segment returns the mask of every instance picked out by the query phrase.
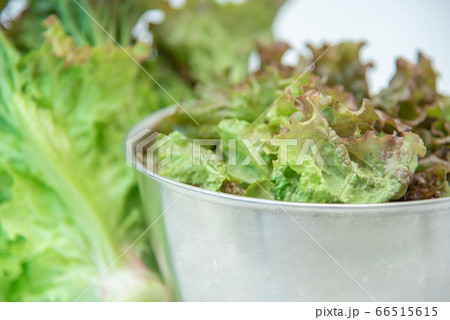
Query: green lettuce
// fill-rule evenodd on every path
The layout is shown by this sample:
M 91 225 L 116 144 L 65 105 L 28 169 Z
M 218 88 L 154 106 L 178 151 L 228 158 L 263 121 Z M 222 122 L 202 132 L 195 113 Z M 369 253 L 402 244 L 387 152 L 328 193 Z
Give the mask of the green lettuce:
M 49 15 L 58 15 L 66 31 L 78 45 L 106 45 L 114 43 L 110 36 L 122 46 L 128 46 L 135 43 L 132 30 L 141 16 L 148 10 L 162 10 L 165 15 L 164 21 L 157 25 L 149 25 L 153 40 L 153 46 L 159 54 L 154 56 L 154 61 L 143 63 L 158 69 L 158 79 L 167 78 L 166 89 L 178 89 L 170 85 L 172 81 L 193 85 L 199 83 L 216 86 L 243 80 L 248 74 L 248 61 L 251 53 L 255 48 L 255 41 L 268 42 L 272 40 L 271 27 L 276 14 L 285 0 L 248 0 L 239 4 L 231 2 L 223 3 L 213 0 L 187 0 L 183 8 L 174 8 L 165 0 L 77 0 L 78 4 L 71 0 L 30 0 L 28 8 L 22 15 L 7 31 L 12 41 L 24 51 L 39 47 L 43 41 L 41 35 L 44 30 L 42 23 Z M 93 19 L 99 23 L 106 32 L 101 29 Z
M 431 65 L 431 61 L 422 54 L 419 54 L 417 64 L 411 63 L 403 59 L 397 59 L 397 71 L 390 82 L 389 87 L 382 90 L 374 99 L 374 103 L 376 104 L 389 115 L 399 118 L 404 122 L 411 125 L 416 125 L 423 121 L 426 117 L 426 110 L 425 106 L 434 104 L 438 96 L 436 90 L 437 74 L 433 69 Z
M 122 149 L 123 135 L 131 125 L 148 113 L 151 107 L 165 102 L 159 91 L 122 50 L 113 46 L 102 47 L 76 46 L 74 40 L 66 35 L 59 21 L 53 17 L 46 21 L 45 43 L 22 57 L 0 33 L 0 81 L 1 85 L 0 106 L 0 261 L 1 300 L 9 301 L 69 301 L 77 299 L 103 271 L 111 265 L 140 234 L 144 228 L 140 205 L 136 195 L 136 185 L 133 170 L 125 167 Z M 166 300 L 169 296 L 157 275 L 145 264 L 150 256 L 147 248 L 138 242 L 80 299 L 89 301 L 148 300 Z M 141 46 L 129 48 L 137 60 L 146 55 L 148 48 Z
M 28 7 L 16 21 L 13 21 L 12 26 L 8 28 L 7 32 L 10 37 L 19 48 L 26 51 L 32 49 L 38 48 L 44 41 L 42 34 L 45 30 L 43 23 L 50 15 L 57 15 L 61 21 L 65 31 L 73 38 L 78 45 L 104 45 L 114 43 L 110 36 L 123 46 L 128 46 L 134 42 L 132 30 L 141 15 L 146 11 L 152 9 L 159 9 L 167 6 L 164 0 L 134 0 L 130 1 L 116 0 L 77 0 L 78 4 L 72 0 L 28 0 Z M 98 27 L 95 21 L 83 11 L 86 10 L 94 19 L 98 21 L 108 34 Z
M 219 136 L 222 140 L 224 155 L 226 157 L 228 174 L 235 180 L 251 184 L 254 180 L 258 180 L 269 177 L 272 166 L 272 161 L 276 152 L 270 145 L 270 140 L 272 136 L 266 125 L 258 125 L 252 126 L 249 122 L 242 120 L 233 120 L 224 120 L 219 123 L 217 128 Z M 235 158 L 231 164 L 230 156 Z M 256 151 L 253 153 L 248 150 Z
M 438 73 L 434 70 L 431 60 L 420 52 L 416 63 L 409 62 L 404 59 L 397 59 L 397 70 L 388 87 L 382 90 L 373 100 L 375 105 L 389 116 L 410 126 L 414 132 L 421 136 L 427 148 L 427 156 L 420 160 L 416 174 L 404 199 L 415 200 L 443 197 L 448 196 L 448 183 L 450 171 L 450 98 L 441 94 L 437 90 Z
M 278 9 L 286 0 L 248 0 L 238 4 L 229 1 L 225 3 L 212 0 L 187 0 L 186 8 L 166 10 L 167 18 L 165 22 L 152 28 L 158 49 L 169 58 L 171 63 L 188 80 L 218 87 L 230 83 L 234 83 L 244 80 L 248 73 L 248 62 L 251 52 L 255 49 L 254 42 L 258 40 L 264 42 L 272 41 L 271 27 Z
M 273 195 L 275 191 L 274 188 L 274 184 L 270 181 L 265 179 L 263 180 L 256 181 L 248 186 L 245 191 L 241 195 L 248 197 L 249 197 L 274 200 L 274 196 Z
M 196 98 L 183 104 L 183 108 L 178 107 L 176 113 L 170 121 L 173 124 L 172 129 L 180 130 L 190 137 L 203 138 L 218 138 L 217 126 L 222 120 L 233 119 L 244 120 L 251 123 L 264 119 L 263 114 L 271 105 L 274 101 L 274 97 L 281 93 L 284 87 L 287 82 L 283 81 L 282 75 L 276 70 L 271 70 L 271 72 L 262 74 L 252 74 L 243 82 L 235 86 L 225 86 L 218 89 L 205 86 L 199 86 L 196 92 Z M 200 125 L 195 124 L 190 116 L 192 116 Z
M 450 161 L 441 159 L 434 155 L 432 155 L 419 161 L 419 167 L 410 186 L 409 185 L 408 191 L 405 195 L 405 200 L 416 200 L 436 198 L 446 197 L 450 197 L 450 188 L 447 176 L 450 171 Z
M 182 182 L 199 186 L 209 190 L 216 191 L 221 189 L 223 183 L 227 177 L 225 164 L 210 150 L 200 146 L 198 155 L 196 155 L 198 164 L 195 163 L 193 142 L 188 138 L 179 132 L 175 131 L 168 136 L 168 140 L 164 147 L 170 149 L 170 155 L 168 155 L 163 148 L 159 149 L 158 160 L 162 163 L 170 156 L 169 162 L 159 168 L 158 173 L 169 178 Z
M 298 175 L 292 179 L 297 180 L 291 187 L 296 189 L 288 192 L 291 198 L 279 200 L 292 200 L 300 202 L 332 202 L 355 203 L 372 203 L 385 202 L 403 196 L 417 166 L 418 156 L 425 156 L 425 148 L 419 136 L 411 133 L 404 133 L 403 137 L 385 134 L 381 138 L 372 130 L 366 131 L 362 137 L 358 138 L 353 134 L 347 138 L 336 131 L 333 126 L 337 122 L 329 121 L 322 115 L 320 104 L 328 102 L 326 98 L 313 90 L 300 97 L 307 120 L 303 122 L 294 119 L 291 124 L 282 129 L 277 138 L 284 139 L 293 139 L 297 141 L 297 146 L 289 148 L 287 154 L 287 166 Z M 358 120 L 360 125 L 372 123 L 370 117 L 363 116 Z M 274 163 L 275 168 L 281 168 L 284 164 L 280 156 Z M 351 131 L 355 130 L 354 120 L 347 120 L 347 126 Z M 314 144 L 310 145 L 311 152 L 301 152 L 308 145 L 308 141 Z M 278 170 L 273 181 L 280 179 Z M 364 114 L 364 104 L 360 114 Z M 340 129 L 342 123 L 338 121 Z
M 361 102 L 363 98 L 369 98 L 369 90 L 366 77 L 367 70 L 372 67 L 372 63 L 362 63 L 360 57 L 360 50 L 366 44 L 363 42 L 343 42 L 336 45 L 331 45 L 325 44 L 319 48 L 312 45 L 308 46 L 313 53 L 314 69 L 314 73 L 325 78 L 326 83 L 329 87 L 342 86 L 347 92 L 351 92 L 354 96 L 357 102 Z
M 178 130 L 192 139 L 201 138 L 221 139 L 227 173 L 227 177 L 220 190 L 233 194 L 297 202 L 336 203 L 378 203 L 396 200 L 418 198 L 417 191 L 413 197 L 408 191 L 418 190 L 425 183 L 416 180 L 422 170 L 426 170 L 426 181 L 434 182 L 435 197 L 447 195 L 447 169 L 448 153 L 446 148 L 449 126 L 447 121 L 448 99 L 441 95 L 419 99 L 420 103 L 427 101 L 433 104 L 425 108 L 432 125 L 425 121 L 419 126 L 407 121 L 388 108 L 389 102 L 380 106 L 380 96 L 370 99 L 366 79 L 366 71 L 371 65 L 360 62 L 359 53 L 362 44 L 344 42 L 335 46 L 325 53 L 326 45 L 319 49 L 312 47 L 315 60 L 323 54 L 324 60 L 316 64 L 313 71 L 308 71 L 304 59 L 295 67 L 282 65 L 281 58 L 288 47 L 278 42 L 271 46 L 259 45 L 262 64 L 260 69 L 236 86 L 217 89 L 202 87 L 196 98 L 186 105 L 189 113 L 198 120 L 199 125 L 194 124 L 180 107 L 175 115 L 163 120 L 165 131 Z M 429 78 L 429 86 L 433 89 L 435 84 L 434 73 L 426 62 L 421 62 L 419 77 Z M 439 157 L 442 168 L 423 169 L 427 153 Z M 257 147 L 258 155 L 252 154 L 243 139 Z M 297 144 L 283 147 L 282 139 L 290 139 Z M 425 80 L 416 80 L 426 89 Z M 216 151 L 218 147 L 213 146 L 211 152 Z M 302 77 L 298 78 L 299 72 L 304 72 Z M 387 94 L 379 94 L 390 99 Z M 421 129 L 427 129 L 425 135 Z

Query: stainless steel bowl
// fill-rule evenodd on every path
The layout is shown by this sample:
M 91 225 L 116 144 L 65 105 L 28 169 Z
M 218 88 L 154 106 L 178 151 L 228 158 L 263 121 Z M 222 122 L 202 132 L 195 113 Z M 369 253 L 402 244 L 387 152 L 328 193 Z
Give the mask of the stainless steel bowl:
M 249 198 L 208 191 L 144 172 L 139 175 L 139 184 L 149 224 L 152 244 L 165 281 L 169 286 L 175 300 L 190 301 L 445 301 L 450 301 L 450 198 L 410 202 L 362 205 L 292 203 Z M 171 113 L 174 109 L 166 109 L 152 115 L 136 126 L 129 134 L 133 135 L 145 128 L 152 128 L 162 117 Z M 143 165 L 137 162 L 137 168 L 143 172 Z

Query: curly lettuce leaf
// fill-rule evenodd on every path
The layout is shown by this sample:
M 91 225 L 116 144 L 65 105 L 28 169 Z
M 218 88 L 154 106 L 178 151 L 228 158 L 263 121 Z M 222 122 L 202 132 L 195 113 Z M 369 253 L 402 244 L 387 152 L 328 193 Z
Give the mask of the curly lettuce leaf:
M 415 126 L 424 121 L 427 115 L 425 106 L 434 104 L 438 96 L 436 89 L 437 75 L 432 66 L 431 61 L 419 52 L 417 64 L 411 63 L 403 59 L 397 59 L 397 70 L 388 87 L 382 90 L 374 99 L 374 104 L 391 116 L 401 119 L 405 123 L 409 125 Z
M 309 72 L 285 92 L 283 91 L 294 82 L 296 69 L 281 65 L 280 56 L 285 47 L 276 44 L 273 48 L 264 47 L 265 52 L 263 68 L 235 87 L 219 90 L 205 90 L 189 104 L 200 125 L 194 125 L 181 110 L 171 119 L 166 119 L 176 129 L 193 138 L 243 138 L 247 135 L 278 138 L 297 139 L 300 145 L 290 151 L 288 164 L 282 164 L 280 159 L 275 160 L 269 179 L 266 170 L 251 161 L 249 168 L 229 168 L 230 178 L 229 187 L 221 189 L 234 194 L 246 194 L 242 190 L 248 188 L 254 189 L 255 185 L 252 180 L 263 181 L 270 179 L 273 184 L 272 192 L 275 199 L 288 201 L 315 202 L 376 203 L 399 199 L 406 191 L 416 169 L 418 158 L 424 156 L 425 149 L 423 141 L 418 137 L 419 127 L 407 125 L 400 119 L 383 110 L 369 100 L 364 98 L 359 107 L 353 93 L 346 91 L 345 85 L 330 83 L 327 74 L 319 76 Z M 423 136 L 431 152 L 445 158 L 448 140 L 446 119 L 448 100 L 440 95 L 437 101 L 441 104 L 427 107 L 427 116 L 431 121 L 429 136 Z M 303 145 L 310 140 L 314 142 L 317 153 L 325 157 L 325 164 L 318 163 L 315 154 L 307 153 L 298 157 Z M 360 159 L 364 153 L 374 156 L 376 163 Z M 350 46 L 355 54 L 359 55 L 359 46 Z M 251 126 L 258 112 L 263 115 Z M 240 154 L 244 157 L 247 151 L 242 147 Z M 261 108 L 267 103 L 271 108 Z M 358 59 L 359 67 L 364 69 Z
M 173 129 L 181 131 L 190 137 L 203 138 L 218 138 L 217 126 L 222 120 L 233 119 L 237 119 L 247 121 L 251 123 L 258 119 L 262 121 L 264 112 L 268 110 L 275 100 L 282 92 L 286 85 L 290 85 L 289 80 L 283 79 L 282 75 L 276 70 L 252 74 L 243 82 L 235 86 L 225 86 L 219 89 L 200 86 L 196 93 L 196 99 L 183 104 L 183 108 L 178 108 L 176 114 L 171 120 L 174 124 Z M 201 126 L 196 125 L 187 113 L 189 113 Z
M 273 155 L 276 151 L 270 144 L 270 140 L 272 136 L 266 124 L 256 125 L 252 126 L 251 123 L 241 120 L 231 119 L 229 120 L 224 120 L 219 123 L 217 128 L 219 136 L 222 140 L 224 154 L 227 159 L 227 171 L 233 180 L 251 184 L 256 180 L 261 180 L 270 177 L 272 166 Z M 232 163 L 230 163 L 230 155 L 234 158 Z
M 308 45 L 313 54 L 314 68 L 314 73 L 322 77 L 326 77 L 326 82 L 329 87 L 342 86 L 348 92 L 352 93 L 358 103 L 364 98 L 369 98 L 369 90 L 366 77 L 367 70 L 372 67 L 372 63 L 362 63 L 360 57 L 360 50 L 366 44 L 363 42 L 343 42 L 336 45 L 331 45 L 325 44 L 319 48 L 312 45 Z
M 450 158 L 448 150 L 450 149 L 450 98 L 437 93 L 437 82 L 438 74 L 433 68 L 431 60 L 419 52 L 417 63 L 412 63 L 402 59 L 397 59 L 397 70 L 388 87 L 382 90 L 374 99 L 374 104 L 392 118 L 411 126 L 413 131 L 421 136 L 427 148 L 427 156 L 420 161 L 424 164 L 419 166 L 416 176 L 404 199 L 421 199 L 434 198 L 448 193 L 443 191 L 448 184 L 449 174 L 447 169 L 441 164 L 448 162 Z
M 353 135 L 359 135 L 364 133 L 369 130 L 376 130 L 380 132 L 389 133 L 411 131 L 411 127 L 404 124 L 400 121 L 389 116 L 380 110 L 376 110 L 371 101 L 367 99 L 363 99 L 360 109 L 354 107 L 353 104 L 349 105 L 340 100 L 338 96 L 332 95 L 325 89 L 321 90 L 328 94 L 318 95 L 313 91 L 307 92 L 304 96 L 300 97 L 299 101 L 303 101 L 307 97 L 319 106 L 325 119 L 327 119 L 331 127 L 342 137 L 347 137 Z
M 413 133 L 407 132 L 403 133 L 402 138 L 395 135 L 385 135 L 382 137 L 377 136 L 373 131 L 368 131 L 363 137 L 346 139 L 345 144 L 352 160 L 356 163 L 363 169 L 361 175 L 365 178 L 371 179 L 375 176 L 381 177 L 382 181 L 379 184 L 383 190 L 369 190 L 367 195 L 368 199 L 380 197 L 377 202 L 384 202 L 392 199 L 396 200 L 402 197 L 406 191 L 409 184 L 418 165 L 418 156 L 423 157 L 426 152 L 423 142 L 419 136 Z M 357 184 L 347 194 L 348 200 L 360 196 L 355 194 L 358 189 L 365 187 Z M 359 172 L 356 172 L 356 179 L 353 179 L 348 183 L 353 183 L 353 180 L 359 181 Z
M 414 178 L 409 187 L 407 192 L 404 197 L 405 200 L 417 200 L 437 198 L 446 197 L 450 197 L 450 186 L 447 178 L 450 172 L 450 158 L 446 161 L 434 155 L 432 155 L 419 161 L 419 166 Z
M 382 111 L 376 109 L 368 99 L 363 99 L 361 107 L 358 106 L 354 98 L 353 94 L 345 91 L 342 86 L 335 86 L 331 88 L 327 86 L 323 79 L 307 72 L 288 92 L 279 98 L 266 114 L 266 119 L 274 132 L 278 132 L 283 127 L 289 124 L 291 118 L 296 117 L 300 120 L 304 120 L 303 106 L 298 96 L 303 95 L 309 91 L 313 90 L 323 93 L 323 98 L 320 104 L 324 117 L 328 120 L 333 128 L 342 136 L 349 136 L 358 131 L 364 132 L 370 129 L 374 129 L 388 133 L 410 131 L 412 128 L 404 124 L 400 120 L 391 117 Z
M 279 133 L 280 129 L 289 124 L 292 116 L 303 116 L 300 114 L 296 114 L 298 110 L 299 105 L 297 97 L 311 90 L 316 88 L 318 79 L 313 74 L 306 72 L 285 94 L 273 98 L 276 99 L 265 115 L 265 119 L 274 133 Z M 296 79 L 292 79 L 293 83 Z
M 169 139 L 164 147 L 170 150 L 169 154 L 165 152 L 166 149 L 159 149 L 158 158 L 161 163 L 165 163 L 166 157 L 170 157 L 168 162 L 163 165 L 158 169 L 158 173 L 164 176 L 180 182 L 197 185 L 209 190 L 216 191 L 221 189 L 222 185 L 227 178 L 227 172 L 226 167 L 222 160 L 214 153 L 208 149 L 200 147 L 199 164 L 196 163 L 193 152 L 194 149 L 192 140 L 183 135 L 182 133 L 175 131 L 168 136 Z
M 281 130 L 278 139 L 291 139 L 296 141 L 296 145 L 288 147 L 286 156 L 280 147 L 278 159 L 274 163 L 275 168 L 272 180 L 276 185 L 277 198 L 281 200 L 305 202 L 378 203 L 400 198 L 405 193 L 414 172 L 418 164 L 418 157 L 425 155 L 425 148 L 420 137 L 412 133 L 404 133 L 402 137 L 391 135 L 377 136 L 373 130 L 366 131 L 361 138 L 352 137 L 344 138 L 340 137 L 323 115 L 319 104 L 323 97 L 316 92 L 310 92 L 301 97 L 304 107 L 305 121 L 293 119 L 289 125 Z
M 353 168 L 348 154 L 341 140 L 322 115 L 319 108 L 307 96 L 303 102 L 305 108 L 303 114 L 306 119 L 303 123 L 297 119 L 292 119 L 291 123 L 282 129 L 276 139 L 291 139 L 295 145 L 287 147 L 287 155 L 284 148 L 280 148 L 278 158 L 274 163 L 275 170 L 272 181 L 276 182 L 276 190 L 279 185 L 284 190 L 290 179 L 293 190 L 283 191 L 285 197 L 278 200 L 305 202 L 337 202 L 342 191 L 342 188 L 353 173 Z M 309 144 L 317 150 L 315 154 L 305 149 Z M 315 95 L 320 100 L 323 96 Z M 286 166 L 291 170 L 282 169 Z

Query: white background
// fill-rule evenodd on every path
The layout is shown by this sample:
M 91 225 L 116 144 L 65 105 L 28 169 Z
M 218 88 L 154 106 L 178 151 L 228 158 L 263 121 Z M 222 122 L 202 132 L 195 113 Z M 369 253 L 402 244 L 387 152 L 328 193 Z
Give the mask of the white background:
M 375 4 L 344 36 L 343 40 L 367 40 L 368 44 L 363 51 L 363 57 L 372 60 L 376 66 L 370 73 L 370 83 L 374 92 L 386 85 L 394 72 L 395 64 L 395 58 L 399 56 L 415 61 L 419 49 L 432 58 L 435 66 L 441 75 L 439 86 L 445 93 L 450 93 L 450 1 L 446 0 L 378 0 Z M 322 44 L 324 40 L 333 43 L 375 0 L 291 0 L 281 9 L 274 26 L 275 35 L 277 39 L 288 41 L 298 51 L 306 53 L 305 43 L 310 42 L 316 45 Z

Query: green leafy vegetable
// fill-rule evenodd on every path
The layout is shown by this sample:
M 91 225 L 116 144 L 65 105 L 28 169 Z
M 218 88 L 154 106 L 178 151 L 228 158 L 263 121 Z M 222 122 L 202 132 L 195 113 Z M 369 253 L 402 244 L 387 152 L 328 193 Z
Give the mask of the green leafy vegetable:
M 197 185 L 209 190 L 215 191 L 220 189 L 226 178 L 226 168 L 224 163 L 212 151 L 199 146 L 199 153 L 194 156 L 194 149 L 192 141 L 180 133 L 176 131 L 168 135 L 169 139 L 165 147 L 170 149 L 170 161 L 158 170 L 160 174 L 181 182 Z M 162 149 L 159 149 L 159 160 L 163 163 L 167 155 Z
M 376 105 L 390 116 L 412 127 L 412 131 L 420 135 L 427 146 L 427 156 L 421 159 L 413 181 L 404 199 L 416 200 L 448 196 L 448 184 L 450 169 L 450 98 L 437 92 L 437 72 L 433 69 L 431 61 L 419 52 L 417 64 L 401 59 L 397 59 L 397 70 L 388 87 L 382 90 L 373 100 Z
M 386 202 L 391 199 L 397 199 L 404 195 L 412 175 L 417 166 L 417 156 L 425 155 L 425 149 L 419 136 L 406 132 L 403 138 L 391 135 L 377 136 L 373 130 L 367 131 L 361 138 L 357 138 L 353 135 L 348 138 L 343 138 L 333 129 L 333 121 L 328 121 L 322 116 L 320 104 L 327 101 L 317 92 L 311 91 L 300 97 L 307 119 L 304 123 L 294 119 L 289 125 L 282 129 L 278 138 L 297 140 L 297 146 L 289 149 L 287 155 L 287 166 L 297 174 L 299 181 L 294 192 L 295 201 L 304 202 L 331 202 L 358 203 Z M 355 130 L 354 120 L 347 119 L 346 123 L 351 132 Z M 313 153 L 301 153 L 309 141 Z M 275 167 L 281 167 L 281 155 L 275 162 Z M 361 117 L 358 124 L 367 124 L 365 117 Z M 339 128 L 343 124 L 339 121 Z M 371 120 L 369 116 L 369 125 Z
M 77 47 L 72 39 L 66 36 L 58 20 L 51 18 L 46 22 L 45 44 L 22 57 L 4 37 L 0 34 L 1 82 L 0 117 L 0 196 L 0 223 L 1 227 L 0 248 L 2 301 L 74 301 L 127 247 L 141 233 L 144 226 L 140 213 L 140 204 L 134 200 L 135 184 L 133 171 L 125 167 L 122 151 L 123 135 L 131 125 L 148 113 L 148 106 L 165 103 L 159 92 L 123 51 L 116 47 Z M 165 300 L 168 296 L 160 280 L 144 263 L 145 247 L 139 244 L 129 251 L 94 287 L 81 297 L 82 300 Z M 149 49 L 137 46 L 130 49 L 137 59 Z
M 168 56 L 172 64 L 188 79 L 195 82 L 217 86 L 230 82 L 234 83 L 244 79 L 248 73 L 248 61 L 256 40 L 267 42 L 272 40 L 271 26 L 279 7 L 286 1 L 282 0 L 250 0 L 237 4 L 231 2 L 223 3 L 211 0 L 188 0 L 186 5 L 189 10 L 185 8 L 178 10 L 174 9 L 166 11 L 167 17 L 165 23 L 154 26 L 153 30 L 157 47 L 163 54 Z
M 167 0 L 77 0 L 30 0 L 28 10 L 7 30 L 10 37 L 19 48 L 27 50 L 39 47 L 43 40 L 41 35 L 44 30 L 41 23 L 50 15 L 55 14 L 60 18 L 67 33 L 72 36 L 78 45 L 105 45 L 113 43 L 111 37 L 122 46 L 128 46 L 136 42 L 131 31 L 140 18 L 147 10 L 162 10 L 166 17 L 161 24 L 149 26 L 158 55 L 151 65 L 158 68 L 158 75 L 171 74 L 169 83 L 176 77 L 192 85 L 198 83 L 217 86 L 230 82 L 236 82 L 244 79 L 248 73 L 248 61 L 250 54 L 255 48 L 255 41 L 268 42 L 272 40 L 271 26 L 278 9 L 286 0 L 248 0 L 242 3 L 220 3 L 214 0 L 187 0 L 183 8 L 172 8 Z M 100 23 L 105 33 L 93 19 Z
M 366 44 L 363 42 L 356 43 L 352 42 L 345 42 L 332 46 L 326 44 L 320 47 L 309 46 L 313 54 L 314 68 L 314 73 L 320 76 L 325 76 L 327 85 L 331 87 L 339 85 L 343 87 L 346 91 L 353 93 L 357 102 L 361 102 L 363 98 L 369 97 L 369 90 L 366 78 L 366 73 L 367 69 L 372 67 L 371 63 L 363 64 L 360 60 L 360 50 Z
M 222 140 L 224 153 L 227 158 L 227 164 L 228 173 L 233 179 L 251 184 L 254 180 L 258 180 L 269 177 L 272 165 L 273 155 L 276 151 L 270 146 L 269 142 L 272 137 L 266 125 L 258 125 L 252 126 L 249 122 L 242 120 L 224 120 L 219 123 L 217 128 L 219 136 Z M 230 155 L 236 159 L 230 159 Z
M 400 119 L 404 122 L 411 125 L 417 125 L 425 119 L 426 113 L 424 106 L 431 105 L 435 102 L 437 97 L 436 86 L 437 75 L 431 67 L 431 61 L 421 54 L 419 54 L 417 64 L 410 63 L 403 59 L 397 59 L 397 71 L 390 83 L 388 88 L 382 90 L 374 100 L 376 104 L 390 115 Z
M 159 9 L 167 6 L 164 0 L 134 0 L 130 1 L 114 0 L 77 0 L 76 2 L 72 0 L 30 0 L 28 3 L 28 8 L 22 15 L 7 31 L 11 38 L 18 47 L 24 50 L 28 50 L 38 48 L 44 40 L 42 34 L 45 30 L 43 23 L 50 15 L 57 15 L 60 19 L 66 32 L 75 40 L 78 45 L 103 45 L 110 44 L 114 41 L 107 35 L 110 34 L 120 45 L 127 46 L 134 42 L 132 34 L 132 30 L 141 15 L 146 11 L 152 9 Z M 99 22 L 108 34 L 103 31 L 89 15 Z
M 244 196 L 258 198 L 265 199 L 269 199 L 273 200 L 274 199 L 273 195 L 275 190 L 274 189 L 274 184 L 271 182 L 267 180 L 259 180 L 261 181 L 256 181 L 248 186 L 248 187 L 242 195 Z
M 448 173 L 449 99 L 436 92 L 436 75 L 429 62 L 420 54 L 418 66 L 412 65 L 398 71 L 390 85 L 371 101 L 366 81 L 366 71 L 370 64 L 362 64 L 358 53 L 363 43 L 345 43 L 330 47 L 325 45 L 321 48 L 311 47 L 316 61 L 313 72 L 305 72 L 303 77 L 297 79 L 299 72 L 306 70 L 303 58 L 296 68 L 281 64 L 281 57 L 288 46 L 277 43 L 272 46 L 260 45 L 262 65 L 260 69 L 235 87 L 218 90 L 203 89 L 196 100 L 190 102 L 187 110 L 199 120 L 200 126 L 191 125 L 183 110 L 178 110 L 174 117 L 165 120 L 166 130 L 177 129 L 192 138 L 217 138 L 222 140 L 227 172 L 221 191 L 240 195 L 299 202 L 335 203 L 378 203 L 401 199 L 405 200 L 446 196 L 448 192 Z M 427 113 L 419 122 L 408 120 L 401 116 L 409 106 L 402 103 L 407 100 L 416 109 Z M 440 162 L 426 160 L 432 155 Z M 260 192 L 261 186 L 268 189 Z

